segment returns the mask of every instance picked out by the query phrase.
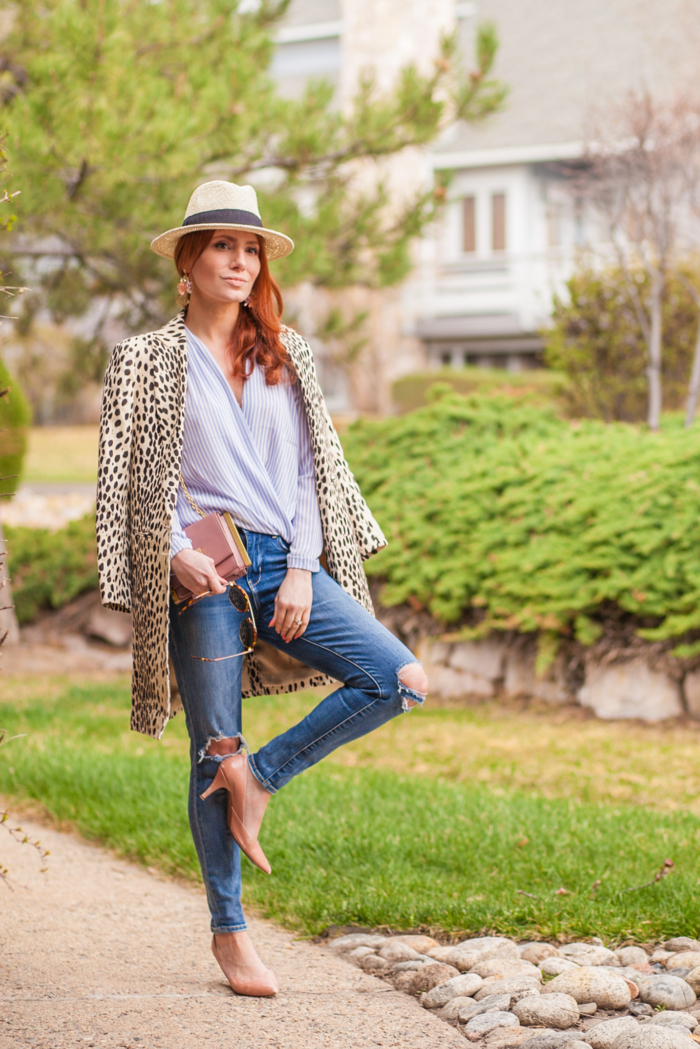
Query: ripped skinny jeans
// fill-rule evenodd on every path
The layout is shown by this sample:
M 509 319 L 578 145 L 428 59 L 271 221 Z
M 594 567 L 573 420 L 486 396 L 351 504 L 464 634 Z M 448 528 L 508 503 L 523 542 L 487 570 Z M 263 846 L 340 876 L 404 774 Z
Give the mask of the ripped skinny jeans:
M 369 733 L 407 709 L 407 700 L 422 702 L 425 697 L 401 684 L 397 675 L 406 666 L 417 662 L 412 653 L 323 570 L 313 574 L 313 602 L 309 625 L 303 637 L 286 644 L 268 624 L 273 617 L 275 597 L 286 575 L 288 546 L 280 537 L 248 532 L 244 534 L 251 562 L 247 576 L 238 580 L 251 601 L 260 639 L 345 684 L 326 697 L 302 720 L 249 756 L 250 768 L 260 783 L 272 794 L 340 746 Z M 208 663 L 191 657 L 196 655 L 214 659 L 244 650 L 238 634 L 242 615 L 232 606 L 226 593 L 206 597 L 182 613 L 171 602 L 170 633 L 171 652 L 190 736 L 191 770 L 189 797 L 189 818 L 208 898 L 214 933 L 238 932 L 247 928 L 241 905 L 241 854 L 227 827 L 227 793 L 219 790 L 203 802 L 199 796 L 211 784 L 222 757 L 206 754 L 210 740 L 238 737 L 247 748 L 242 735 L 241 680 L 243 657 Z

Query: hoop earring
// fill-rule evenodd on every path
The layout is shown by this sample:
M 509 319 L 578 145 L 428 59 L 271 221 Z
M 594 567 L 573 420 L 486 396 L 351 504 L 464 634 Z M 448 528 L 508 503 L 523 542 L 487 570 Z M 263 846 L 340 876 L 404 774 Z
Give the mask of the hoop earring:
M 179 295 L 191 295 L 192 287 L 191 281 L 188 277 L 187 273 L 183 273 L 183 274 L 177 285 L 177 291 Z

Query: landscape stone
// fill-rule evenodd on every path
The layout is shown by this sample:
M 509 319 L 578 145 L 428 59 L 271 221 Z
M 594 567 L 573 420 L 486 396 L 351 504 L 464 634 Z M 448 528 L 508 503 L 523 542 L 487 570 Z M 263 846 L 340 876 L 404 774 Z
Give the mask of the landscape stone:
M 566 1043 L 567 1049 L 591 1049 L 590 1045 L 586 1042 L 581 1040 L 575 1040 Z
M 700 951 L 681 951 L 672 955 L 666 962 L 666 969 L 670 971 L 685 967 L 689 972 L 700 965 Z
M 478 962 L 469 971 L 485 978 L 496 976 L 513 976 L 525 972 L 541 983 L 542 976 L 541 971 L 534 965 L 524 960 L 514 960 L 508 957 L 486 959 Z
M 445 1005 L 449 1000 L 458 996 L 470 997 L 483 986 L 483 979 L 475 973 L 466 973 L 452 978 L 443 983 L 435 986 L 422 997 L 421 1004 L 429 1008 L 437 1008 Z
M 464 996 L 459 996 L 451 999 L 441 1008 L 437 1014 L 441 1019 L 450 1020 L 454 1020 L 458 1019 L 461 1008 L 467 1008 L 471 1005 L 477 1005 L 472 998 Z
M 698 1025 L 697 1017 L 685 1011 L 664 1010 L 654 1015 L 650 1022 L 656 1024 L 664 1026 L 680 1026 L 692 1032 Z
M 689 937 L 675 937 L 665 942 L 663 946 L 666 950 L 671 952 L 690 951 L 700 951 L 700 941 Z
M 700 719 L 700 671 L 689 671 L 685 676 L 683 682 L 683 691 L 685 696 L 687 712 L 691 718 Z
M 511 1027 L 509 1028 L 497 1028 L 486 1034 L 481 1041 L 481 1045 L 486 1049 L 519 1049 L 520 1045 L 530 1036 L 530 1029 L 518 1027 Z
M 688 985 L 692 988 L 696 995 L 700 993 L 700 965 L 690 971 L 684 978 Z
M 389 964 L 385 959 L 381 958 L 375 954 L 370 954 L 361 959 L 360 966 L 365 972 L 377 972 L 389 970 Z
M 557 976 L 543 987 L 542 994 L 561 993 L 570 994 L 579 1003 L 595 1002 L 599 1008 L 612 1009 L 620 1009 L 628 1006 L 632 996 L 626 981 L 621 977 L 607 969 L 585 966 L 574 969 Z
M 549 943 L 534 942 L 521 947 L 520 958 L 535 965 L 539 965 L 546 958 L 559 956 L 558 950 Z
M 379 957 L 392 964 L 410 960 L 415 960 L 418 956 L 418 952 L 412 948 L 402 943 L 391 940 L 378 950 Z
M 578 691 L 578 699 L 582 706 L 592 708 L 597 717 L 604 719 L 618 719 L 631 718 L 654 722 L 682 715 L 683 711 L 679 684 L 665 673 L 652 670 L 642 656 L 623 663 L 611 665 L 591 665 L 587 667 L 585 683 Z
M 597 946 L 587 943 L 574 943 L 561 946 L 559 954 L 581 966 L 614 965 L 617 961 L 613 952 L 602 946 Z
M 401 943 L 413 949 L 420 954 L 425 954 L 429 950 L 439 946 L 438 941 L 431 937 L 425 935 L 403 934 L 391 938 L 391 943 Z
M 348 952 L 348 958 L 358 962 L 367 955 L 376 953 L 371 947 L 363 946 L 359 946 Z
M 665 1027 L 648 1023 L 644 1025 L 637 1025 L 635 1030 L 624 1030 L 615 1041 L 610 1049 L 689 1049 L 690 1034 L 681 1028 Z M 585 1037 L 589 1037 L 588 1031 Z
M 430 965 L 425 965 L 417 972 L 402 974 L 398 978 L 408 977 L 408 993 L 415 995 L 428 991 L 454 977 L 459 976 L 459 972 L 454 967 L 441 963 Z
M 330 945 L 333 950 L 342 952 L 349 951 L 360 946 L 366 946 L 376 950 L 380 948 L 388 942 L 387 937 L 373 934 L 367 934 L 359 933 L 342 936 L 331 941 Z
M 522 1044 L 524 1048 L 529 1049 L 559 1049 L 566 1044 L 567 1049 L 572 1045 L 578 1045 L 582 1036 L 580 1031 L 566 1031 L 547 1029 L 534 1035 Z
M 579 1007 L 574 998 L 567 994 L 556 994 L 529 996 L 512 1005 L 512 1011 L 518 1018 L 521 1024 L 527 1026 L 542 1026 L 560 1029 L 567 1029 L 579 1021 Z
M 590 1003 L 579 1003 L 578 1007 L 580 1016 L 590 1016 L 594 1015 L 597 1011 L 597 1005 L 594 1001 Z
M 684 1010 L 696 1001 L 696 994 L 690 985 L 684 980 L 669 973 L 650 976 L 639 974 L 638 980 L 640 998 L 653 1007 L 664 1006 L 668 1009 L 679 1010 Z
M 630 1002 L 628 1009 L 630 1013 L 635 1016 L 639 1017 L 654 1016 L 654 1011 L 651 1006 L 640 1000 Z
M 654 950 L 651 956 L 651 962 L 660 962 L 665 964 L 666 960 L 675 952 L 662 948 Z M 688 950 L 687 946 L 679 949 Z M 668 942 L 674 942 L 673 940 Z
M 616 950 L 614 953 L 622 966 L 631 966 L 639 964 L 647 964 L 649 961 L 649 956 L 642 948 L 634 946 L 629 946 Z
M 488 997 L 478 1002 L 473 999 L 470 1001 L 474 1004 L 465 1004 L 459 1011 L 459 1018 L 462 1023 L 466 1022 L 474 1016 L 497 1011 L 506 1012 L 510 1011 L 511 1001 L 510 995 L 506 994 L 496 994 Z
M 639 1025 L 637 1020 L 630 1016 L 625 1016 L 601 1022 L 595 1026 L 586 1031 L 586 1039 L 593 1049 L 610 1049 L 617 1038 L 625 1032 L 637 1029 Z
M 453 950 L 453 946 L 439 946 L 428 950 L 424 953 L 428 956 L 440 962 L 446 962 L 448 957 Z
M 492 1030 L 502 1027 L 520 1027 L 519 1020 L 513 1013 L 504 1011 L 496 1011 L 477 1015 L 468 1021 L 464 1030 L 467 1038 L 472 1041 L 476 1041 Z
M 538 964 L 540 971 L 546 975 L 557 976 L 564 972 L 579 968 L 577 963 L 569 959 L 564 958 L 560 956 L 550 956 Z
M 461 971 L 468 971 L 481 960 L 498 957 L 510 957 L 514 960 L 520 960 L 520 951 L 514 942 L 501 937 L 480 937 L 465 941 L 454 946 L 446 957 L 448 964 L 454 965 Z
M 509 993 L 514 1000 L 519 1000 L 527 994 L 539 994 L 541 989 L 540 982 L 528 974 L 517 974 L 512 976 L 502 977 L 490 977 L 486 978 L 480 990 L 473 995 L 477 1001 L 496 993 Z
M 519 646 L 509 651 L 506 658 L 505 675 L 503 688 L 507 696 L 526 696 L 540 699 L 549 703 L 564 703 L 571 699 L 566 683 L 560 658 L 543 674 L 536 673 L 536 655 L 534 650 Z
M 392 973 L 397 973 L 409 971 L 418 971 L 427 965 L 432 965 L 439 964 L 433 959 L 426 959 L 420 955 L 417 959 L 396 963 L 391 966 Z

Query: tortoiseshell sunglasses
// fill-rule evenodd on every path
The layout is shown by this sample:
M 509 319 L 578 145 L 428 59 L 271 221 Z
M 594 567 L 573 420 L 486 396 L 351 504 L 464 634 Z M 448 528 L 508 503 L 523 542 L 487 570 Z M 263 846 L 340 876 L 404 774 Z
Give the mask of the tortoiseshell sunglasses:
M 239 629 L 239 638 L 244 647 L 244 651 L 226 656 L 213 658 L 191 655 L 190 658 L 207 662 L 216 662 L 247 655 L 254 647 L 257 640 L 257 630 L 254 616 L 247 593 L 235 582 L 228 582 L 228 596 L 231 604 L 241 614 L 247 613 L 251 617 L 242 620 Z M 212 593 L 210 590 L 189 599 L 179 611 L 180 615 L 202 598 Z

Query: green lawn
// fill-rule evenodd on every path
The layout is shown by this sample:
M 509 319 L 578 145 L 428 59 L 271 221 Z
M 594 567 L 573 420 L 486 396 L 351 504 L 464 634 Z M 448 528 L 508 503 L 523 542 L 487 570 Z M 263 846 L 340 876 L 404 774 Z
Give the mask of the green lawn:
M 40 482 L 76 482 L 85 483 L 97 481 L 98 426 L 93 425 L 75 426 L 33 427 L 29 432 L 27 452 L 21 479 L 28 484 Z
M 698 902 L 700 819 L 686 811 L 666 812 L 563 797 L 546 797 L 535 788 L 514 790 L 497 784 L 449 781 L 443 776 L 398 773 L 371 761 L 369 741 L 361 742 L 296 780 L 270 803 L 262 840 L 274 872 L 268 879 L 245 862 L 245 900 L 262 913 L 309 934 L 343 924 L 452 932 L 491 929 L 524 937 L 600 935 L 607 941 L 633 937 L 644 941 L 700 931 Z M 36 800 L 55 818 L 133 858 L 172 874 L 199 877 L 186 817 L 187 747 L 182 718 L 173 720 L 161 744 L 129 732 L 127 684 L 44 685 L 33 683 L 2 682 L 0 728 L 29 734 L 0 749 L 0 793 Z M 393 738 L 406 751 L 409 740 L 437 730 L 445 734 L 448 719 L 467 752 L 481 750 L 478 735 L 470 746 L 468 727 L 494 719 L 492 710 L 439 710 L 413 713 L 374 736 L 378 756 Z M 254 747 L 297 717 L 316 700 L 311 695 L 251 700 L 245 707 L 245 732 Z M 675 861 L 672 875 L 648 888 L 624 892 L 651 879 L 666 857 Z M 510 712 L 513 733 L 526 728 L 539 717 Z M 646 748 L 665 746 L 659 732 L 652 729 Z M 560 725 L 566 733 L 580 736 L 581 724 Z

